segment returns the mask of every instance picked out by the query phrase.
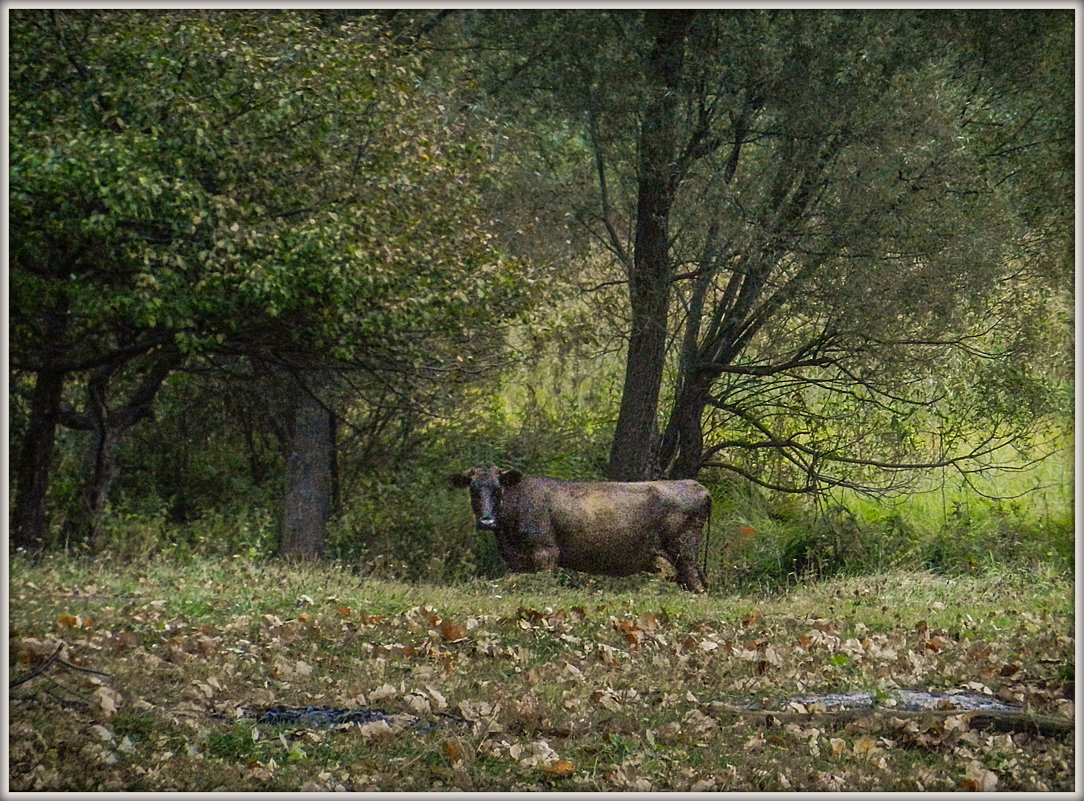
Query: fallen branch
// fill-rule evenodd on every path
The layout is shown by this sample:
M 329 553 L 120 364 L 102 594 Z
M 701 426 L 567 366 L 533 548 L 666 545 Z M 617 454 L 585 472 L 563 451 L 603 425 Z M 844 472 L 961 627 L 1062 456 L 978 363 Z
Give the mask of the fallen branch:
M 9 683 L 9 690 L 26 683 L 35 678 L 42 675 L 56 664 L 78 671 L 109 677 L 110 673 L 76 665 L 65 659 L 59 658 L 65 647 L 65 643 L 61 642 L 49 658 L 27 675 Z
M 65 660 L 60 660 L 60 664 L 74 670 L 104 676 L 111 676 L 108 672 L 101 671 L 79 666 Z
M 712 711 L 757 718 L 767 727 L 793 722 L 807 724 L 814 720 L 825 720 L 838 723 L 844 723 L 878 717 L 877 713 L 881 712 L 880 718 L 886 723 L 890 722 L 888 717 L 904 720 L 912 720 L 932 726 L 949 717 L 961 716 L 971 729 L 1033 734 L 1045 737 L 1064 739 L 1075 732 L 1075 721 L 1054 716 L 1015 710 L 910 710 L 888 707 L 874 708 L 844 709 L 802 712 L 786 711 L 753 711 L 729 705 L 713 704 Z
M 64 643 L 61 642 L 51 656 L 41 665 L 26 676 L 9 683 L 9 689 L 19 686 L 42 674 L 52 666 L 57 660 L 64 647 Z

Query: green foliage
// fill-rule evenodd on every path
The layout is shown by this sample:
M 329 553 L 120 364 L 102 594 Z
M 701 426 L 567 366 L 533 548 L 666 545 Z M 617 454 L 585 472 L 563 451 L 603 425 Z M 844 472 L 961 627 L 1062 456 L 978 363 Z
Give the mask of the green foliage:
M 633 318 L 622 332 L 670 328 L 669 388 L 659 412 L 658 472 L 685 477 L 713 464 L 769 486 L 817 493 L 836 486 L 896 492 L 905 484 L 901 466 L 929 467 L 954 459 L 970 467 L 986 464 L 1049 422 L 1068 349 L 1068 326 L 1049 321 L 1067 285 L 1071 236 L 1063 213 L 1070 180 L 1071 83 L 1055 62 L 1070 63 L 1071 15 L 1061 10 L 1034 17 L 1016 13 L 742 11 L 697 13 L 680 48 L 681 80 L 674 92 L 673 164 L 642 162 L 654 43 L 647 12 L 600 10 L 573 14 L 498 12 L 470 19 L 469 33 L 489 44 L 491 104 L 508 111 L 510 131 L 531 130 L 546 158 L 546 178 L 587 239 L 610 260 L 609 281 L 628 284 Z M 672 293 L 671 307 L 649 320 L 635 319 L 646 221 L 638 219 L 645 194 L 663 189 L 638 183 L 655 169 L 674 183 L 673 205 L 656 224 L 671 229 L 666 277 L 647 294 Z M 665 366 L 632 364 L 648 385 Z M 650 441 L 653 428 L 638 418 L 631 438 Z M 575 48 L 552 48 L 553 41 L 576 42 Z M 1040 340 L 1058 345 L 1040 350 L 1029 345 Z
M 397 332 L 475 329 L 486 320 L 486 294 L 508 290 L 511 276 L 492 246 L 476 207 L 486 164 L 476 145 L 439 112 L 442 102 L 419 83 L 420 65 L 361 17 L 324 30 L 303 14 L 140 12 L 68 14 L 23 11 L 13 24 L 12 145 L 13 299 L 21 316 L 13 342 L 20 357 L 31 344 L 23 336 L 58 291 L 72 304 L 89 347 L 120 326 L 165 331 L 188 353 L 248 342 L 263 348 L 316 349 L 348 361 L 371 357 L 374 346 L 395 346 Z
M 110 411 L 148 375 L 168 375 L 169 370 L 266 374 L 269 365 L 333 364 L 357 373 L 354 390 L 382 408 L 391 392 L 400 408 L 442 411 L 462 386 L 491 366 L 499 350 L 493 323 L 516 315 L 531 293 L 496 243 L 482 194 L 500 167 L 485 149 L 487 132 L 450 112 L 456 105 L 455 87 L 428 81 L 419 57 L 395 43 L 371 15 L 326 18 L 295 12 L 84 12 L 21 10 L 12 16 L 11 79 L 12 366 L 20 372 L 60 374 L 66 383 L 65 406 L 75 400 L 87 371 L 107 369 L 100 402 Z M 28 413 L 55 419 L 54 409 L 32 409 Z M 147 407 L 159 385 L 152 383 L 142 400 Z
M 451 469 L 439 474 L 416 472 L 399 476 L 393 483 L 370 478 L 350 487 L 350 503 L 334 518 L 329 531 L 329 553 L 338 560 L 355 566 L 363 574 L 420 581 L 457 581 L 473 576 L 498 574 L 504 570 L 491 539 L 475 533 L 472 516 L 463 513 L 463 499 L 447 484 Z

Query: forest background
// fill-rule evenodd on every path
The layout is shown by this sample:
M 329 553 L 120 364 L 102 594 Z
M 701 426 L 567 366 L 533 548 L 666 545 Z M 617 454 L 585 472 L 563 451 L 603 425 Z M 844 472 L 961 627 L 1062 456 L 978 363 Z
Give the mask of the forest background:
M 706 562 L 713 587 L 783 587 L 801 578 L 903 566 L 957 574 L 1041 563 L 1073 570 L 1073 11 L 258 11 L 10 10 L 9 440 L 11 548 L 183 559 L 194 555 L 326 557 L 372 575 L 443 583 L 504 573 L 493 542 L 475 533 L 465 498 L 448 487 L 447 476 L 481 461 L 569 479 L 697 477 L 716 498 Z

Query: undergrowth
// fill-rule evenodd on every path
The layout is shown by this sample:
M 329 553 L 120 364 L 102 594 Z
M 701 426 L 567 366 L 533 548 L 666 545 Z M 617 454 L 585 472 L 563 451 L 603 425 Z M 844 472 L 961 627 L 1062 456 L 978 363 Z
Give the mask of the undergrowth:
M 978 575 L 1045 564 L 1070 575 L 1074 567 L 1073 507 L 1064 476 L 1059 487 L 1008 500 L 985 499 L 963 491 L 917 494 L 891 504 L 851 498 L 814 505 L 793 496 L 775 496 L 744 485 L 707 483 L 715 501 L 702 552 L 710 587 L 723 592 L 782 588 L 807 579 L 866 574 L 889 568 L 928 570 L 946 575 Z M 475 532 L 466 493 L 450 488 L 447 477 L 469 465 L 433 458 L 392 475 L 362 477 L 344 490 L 342 506 L 329 523 L 327 557 L 351 565 L 366 574 L 391 579 L 453 584 L 476 578 L 495 578 L 507 572 L 491 535 Z M 252 559 L 274 559 L 278 548 L 278 503 L 269 493 L 236 506 L 210 509 L 184 523 L 172 523 L 163 506 L 120 502 L 107 513 L 102 523 L 107 553 L 123 558 L 142 559 L 158 553 L 181 561 L 204 556 L 239 556 Z M 539 468 L 529 460 L 490 451 L 488 460 L 539 474 L 551 474 L 556 463 L 551 455 Z M 583 478 L 587 468 L 565 464 L 572 478 Z
M 1073 453 L 1068 443 L 1060 453 L 1027 469 L 967 477 L 970 484 L 937 471 L 921 478 L 913 494 L 881 500 L 840 492 L 817 500 L 769 492 L 725 474 L 706 473 L 699 478 L 714 496 L 711 524 L 703 539 L 702 557 L 712 592 L 776 591 L 809 579 L 864 575 L 891 568 L 930 571 L 948 576 L 995 574 L 999 571 L 1045 566 L 1071 575 L 1074 565 Z M 475 532 L 466 492 L 451 488 L 448 477 L 478 463 L 493 463 L 531 475 L 547 475 L 570 480 L 602 478 L 611 430 L 584 380 L 580 398 L 538 391 L 527 401 L 500 403 L 476 417 L 434 425 L 425 432 L 425 444 L 406 458 L 378 466 L 348 462 L 341 465 L 342 484 L 328 530 L 326 558 L 354 566 L 362 574 L 393 580 L 451 584 L 503 576 L 507 571 L 491 535 Z M 179 516 L 177 499 L 129 482 L 100 521 L 106 554 L 136 561 L 160 554 L 181 561 L 210 556 L 274 559 L 278 551 L 281 501 L 273 481 L 257 487 L 240 479 L 235 454 L 221 464 L 223 493 L 188 497 Z

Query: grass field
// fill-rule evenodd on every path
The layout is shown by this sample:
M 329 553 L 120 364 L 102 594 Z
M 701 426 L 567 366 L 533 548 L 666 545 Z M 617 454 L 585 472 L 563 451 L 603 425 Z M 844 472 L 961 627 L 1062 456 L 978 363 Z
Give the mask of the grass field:
M 1073 577 L 1053 566 L 958 577 L 911 571 L 804 581 L 767 595 L 718 587 L 695 597 L 653 577 L 606 579 L 561 573 L 437 585 L 373 578 L 333 564 L 294 565 L 237 558 L 125 561 L 47 556 L 36 562 L 16 553 L 9 562 L 9 788 L 16 791 L 599 790 L 1075 790 L 1072 683 L 1075 663 Z M 897 688 L 989 694 L 1022 708 L 1005 726 L 951 707 L 911 714 L 893 706 Z M 326 728 L 258 723 L 259 714 L 275 706 L 379 710 L 388 716 Z M 792 700 L 802 694 L 872 692 L 874 707 L 849 714 Z

